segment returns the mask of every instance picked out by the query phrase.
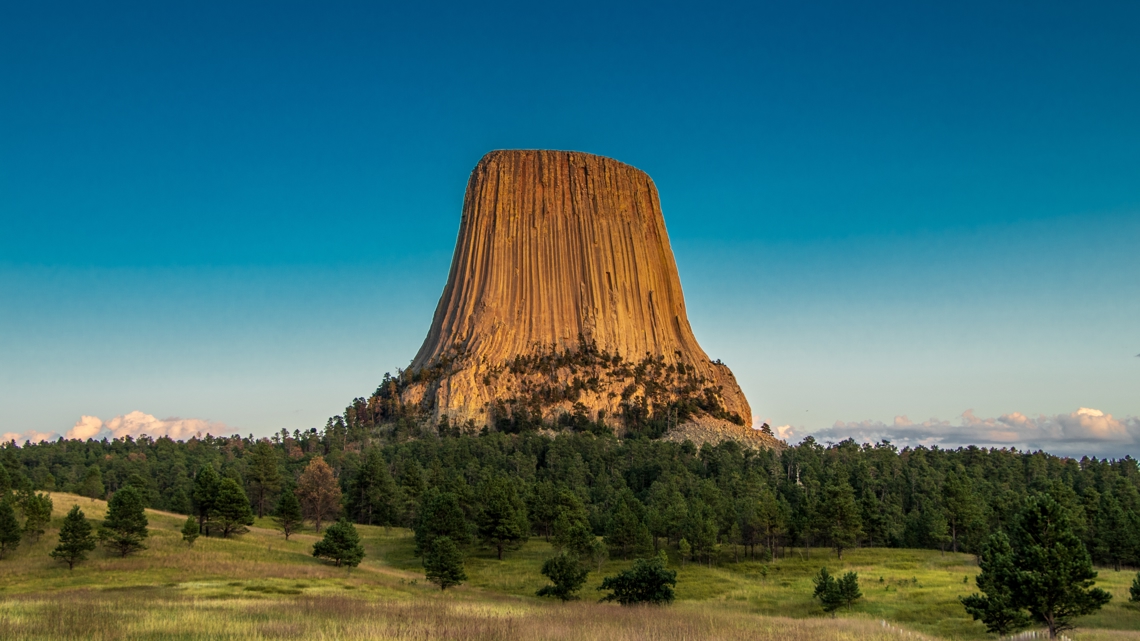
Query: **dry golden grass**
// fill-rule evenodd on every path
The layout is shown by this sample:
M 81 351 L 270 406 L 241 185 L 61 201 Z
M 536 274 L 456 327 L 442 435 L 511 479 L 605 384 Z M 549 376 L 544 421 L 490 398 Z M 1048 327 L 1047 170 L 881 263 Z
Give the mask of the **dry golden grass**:
M 666 608 L 632 608 L 588 603 L 554 604 L 528 604 L 493 598 L 477 603 L 444 595 L 406 600 L 357 598 L 338 596 L 302 596 L 287 600 L 264 600 L 249 598 L 207 599 L 165 594 L 117 594 L 84 592 L 69 594 L 67 600 L 28 596 L 0 603 L 0 638 L 14 641 L 88 639 L 95 641 L 141 638 L 200 640 L 247 639 L 361 639 L 400 640 L 446 639 L 458 641 L 543 640 L 558 641 L 627 640 L 690 641 L 709 638 L 730 641 L 804 640 L 837 641 L 852 639 L 885 640 L 924 638 L 898 630 L 889 630 L 874 622 L 837 619 L 793 619 L 736 615 L 689 606 Z

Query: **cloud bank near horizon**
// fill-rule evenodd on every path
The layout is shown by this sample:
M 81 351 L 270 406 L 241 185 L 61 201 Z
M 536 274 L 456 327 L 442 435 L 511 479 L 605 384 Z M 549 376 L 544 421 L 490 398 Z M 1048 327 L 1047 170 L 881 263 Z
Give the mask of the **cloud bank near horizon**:
M 934 418 L 918 423 L 905 416 L 896 416 L 891 423 L 869 420 L 854 422 L 837 421 L 832 427 L 810 432 L 787 425 L 774 428 L 778 435 L 792 443 L 810 436 L 821 442 L 836 442 L 849 439 L 862 443 L 889 441 L 899 447 L 916 446 L 951 448 L 973 445 L 981 447 L 1012 448 L 1023 450 L 1041 450 L 1060 455 L 1078 456 L 1087 455 L 1119 457 L 1128 454 L 1135 455 L 1140 447 L 1140 417 L 1117 418 L 1100 410 L 1083 407 L 1069 414 L 1028 416 L 1019 412 L 1008 413 L 996 418 L 977 417 L 971 409 L 963 412 L 956 423 Z
M 234 429 L 222 422 L 202 419 L 173 417 L 162 419 L 136 410 L 127 414 L 114 417 L 105 422 L 96 416 L 83 415 L 62 437 L 66 439 L 94 440 L 122 438 L 129 436 L 133 438 L 145 435 L 155 438 L 166 437 L 177 440 L 184 440 L 201 435 L 212 434 L 216 436 L 233 433 Z M 56 432 L 39 432 L 34 430 L 23 433 L 8 432 L 0 435 L 0 442 L 16 441 L 17 443 L 53 440 L 61 436 Z

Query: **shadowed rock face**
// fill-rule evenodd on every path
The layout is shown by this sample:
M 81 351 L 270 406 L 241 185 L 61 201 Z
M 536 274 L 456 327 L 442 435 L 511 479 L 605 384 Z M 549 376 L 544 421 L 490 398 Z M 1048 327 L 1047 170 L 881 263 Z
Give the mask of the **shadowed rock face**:
M 487 153 L 472 172 L 465 196 L 461 224 L 449 276 L 428 335 L 413 362 L 411 370 L 437 369 L 439 375 L 404 392 L 405 400 L 419 402 L 458 421 L 487 422 L 492 401 L 532 393 L 535 381 L 511 363 L 543 353 L 574 352 L 586 346 L 598 353 L 622 356 L 626 364 L 652 359 L 664 375 L 680 371 L 714 390 L 726 413 L 735 413 L 747 426 L 752 422 L 748 403 L 727 366 L 711 362 L 694 337 L 686 313 L 682 291 L 654 183 L 645 172 L 608 158 L 576 152 L 533 150 L 506 150 Z M 620 413 L 620 402 L 638 401 L 637 390 L 630 395 L 627 382 L 601 374 L 598 382 L 574 394 L 573 402 L 547 396 L 542 412 L 555 414 L 581 402 L 593 415 L 604 408 L 610 417 Z M 571 380 L 591 373 L 590 367 L 569 365 L 562 371 L 545 371 L 546 380 Z

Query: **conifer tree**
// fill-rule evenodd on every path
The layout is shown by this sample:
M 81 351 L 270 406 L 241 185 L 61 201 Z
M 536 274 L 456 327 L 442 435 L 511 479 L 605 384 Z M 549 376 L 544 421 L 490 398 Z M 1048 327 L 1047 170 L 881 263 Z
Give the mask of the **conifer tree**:
M 814 589 L 812 597 L 819 600 L 824 611 L 833 615 L 836 610 L 844 604 L 844 596 L 837 580 L 829 572 L 824 566 L 813 579 Z
M 12 489 L 12 482 L 9 474 L 3 463 L 0 463 L 0 501 L 3 501 L 7 499 Z
M 273 495 L 280 491 L 282 486 L 282 479 L 279 467 L 279 455 L 268 440 L 259 440 L 252 449 L 246 478 L 251 489 L 252 501 L 257 507 L 257 516 L 261 519 L 265 514 L 266 507 Z
M 301 506 L 294 492 L 292 487 L 287 487 L 283 492 L 274 511 L 273 518 L 285 536 L 286 540 L 303 525 L 303 516 Z
M 1013 525 L 1011 538 L 1000 532 L 993 535 L 983 552 L 977 584 L 986 596 L 975 594 L 961 599 L 968 612 L 976 619 L 981 619 L 990 631 L 1004 634 L 1026 623 L 1025 614 L 1047 627 L 1051 638 L 1073 628 L 1073 618 L 1095 612 L 1111 599 L 1111 595 L 1100 588 L 1092 588 L 1096 575 L 1087 551 L 1075 532 L 1067 509 L 1046 493 L 1028 496 Z
M 959 599 L 969 614 L 976 620 L 982 621 L 988 632 L 1004 637 L 1029 625 L 1029 617 L 1015 600 L 1014 591 L 1017 580 L 1017 569 L 1014 564 L 1013 553 L 1009 539 L 1004 532 L 998 531 L 989 537 L 982 549 L 979 559 L 980 572 L 976 578 L 976 584 L 985 596 L 976 593 Z
M 583 567 L 576 554 L 563 552 L 543 562 L 541 573 L 550 580 L 551 584 L 542 587 L 536 592 L 536 596 L 550 596 L 565 601 L 577 599 L 577 593 L 585 582 L 589 571 Z
M 232 534 L 243 534 L 249 531 L 246 525 L 251 525 L 254 521 L 251 507 L 248 498 L 236 480 L 227 477 L 220 484 L 213 508 L 210 513 L 210 520 L 220 528 L 223 538 L 227 538 Z
M 301 504 L 305 516 L 314 523 L 314 529 L 320 533 L 322 523 L 336 516 L 340 509 L 341 491 L 331 468 L 321 456 L 315 456 L 300 476 L 295 492 Z
M 87 470 L 79 489 L 79 494 L 89 498 L 102 499 L 106 493 L 100 469 L 97 465 L 92 465 Z
M 529 527 L 526 517 L 526 508 L 509 480 L 501 476 L 495 476 L 485 480 L 480 489 L 478 498 L 480 507 L 477 517 L 478 534 L 485 544 L 496 549 L 498 559 L 502 560 L 504 548 L 515 548 L 527 539 Z
M 29 490 L 22 497 L 20 502 L 25 519 L 24 534 L 33 541 L 38 541 L 40 536 L 44 533 L 50 521 L 53 508 L 53 503 L 49 495 L 40 493 L 34 493 Z
M 631 569 L 621 572 L 617 575 L 604 578 L 599 590 L 609 590 L 610 594 L 604 597 L 602 601 L 616 601 L 622 605 L 635 605 L 639 604 L 664 605 L 671 603 L 674 599 L 674 590 L 677 572 L 666 568 L 665 554 L 662 550 L 657 556 L 650 559 L 637 559 Z
M 1134 603 L 1140 603 L 1140 572 L 1138 572 L 1133 581 L 1130 587 L 1130 601 Z
M 183 540 L 191 548 L 199 536 L 199 526 L 196 518 L 192 515 L 187 517 L 181 532 Z
M 221 481 L 216 471 L 211 464 L 205 464 L 198 472 L 194 479 L 192 498 L 194 509 L 198 517 L 199 527 L 199 532 L 209 535 L 209 529 L 208 522 L 210 514 L 214 507 Z
M 344 565 L 351 567 L 358 566 L 365 554 L 364 550 L 360 543 L 360 537 L 354 525 L 342 517 L 337 522 L 326 529 L 323 539 L 315 544 L 312 551 L 314 557 L 326 558 L 333 561 L 337 567 Z
M 362 524 L 378 524 L 389 525 L 395 522 L 395 502 L 397 490 L 387 464 L 378 448 L 373 447 L 368 450 L 363 463 L 357 473 L 353 476 L 348 488 L 346 509 L 351 518 Z
M 458 546 L 466 545 L 470 540 L 470 531 L 469 526 L 457 496 L 453 493 L 430 490 L 424 492 L 415 528 L 415 554 L 421 555 L 426 553 L 434 539 L 441 536 L 447 536 L 452 544 Z
M 142 496 L 137 487 L 127 486 L 115 492 L 108 505 L 107 515 L 99 531 L 98 537 L 107 548 L 118 553 L 123 557 L 146 548 L 143 542 L 149 535 L 147 527 L 148 523 Z
M 86 560 L 86 553 L 95 549 L 96 544 L 91 525 L 78 505 L 74 505 L 66 516 L 60 531 L 58 546 L 49 553 L 51 557 L 68 564 L 69 570 L 74 568 L 75 564 Z
M 852 547 L 863 533 L 860 512 L 853 489 L 844 478 L 835 482 L 829 483 L 824 487 L 824 497 L 819 510 L 823 533 L 828 537 L 837 553 L 837 558 L 841 560 L 843 549 Z
M 0 500 L 0 560 L 17 548 L 22 538 L 22 532 L 11 504 L 11 500 Z
M 427 580 L 437 585 L 443 590 L 458 585 L 467 580 L 463 565 L 463 557 L 458 547 L 449 536 L 437 536 L 431 540 L 424 554 L 423 563 Z

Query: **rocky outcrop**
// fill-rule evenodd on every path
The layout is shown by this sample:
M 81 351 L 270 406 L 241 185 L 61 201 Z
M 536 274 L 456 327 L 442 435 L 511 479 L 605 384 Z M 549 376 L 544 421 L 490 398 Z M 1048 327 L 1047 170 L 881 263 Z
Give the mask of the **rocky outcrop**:
M 671 415 L 732 422 L 743 428 L 751 425 L 751 408 L 728 367 L 710 360 L 696 341 L 687 318 L 682 291 L 654 183 L 645 172 L 609 158 L 577 152 L 534 150 L 492 151 L 482 158 L 469 178 L 451 270 L 426 339 L 408 370 L 415 375 L 401 392 L 402 399 L 458 423 L 486 424 L 508 404 L 529 407 L 547 419 L 565 413 L 627 417 L 637 412 L 668 422 Z

